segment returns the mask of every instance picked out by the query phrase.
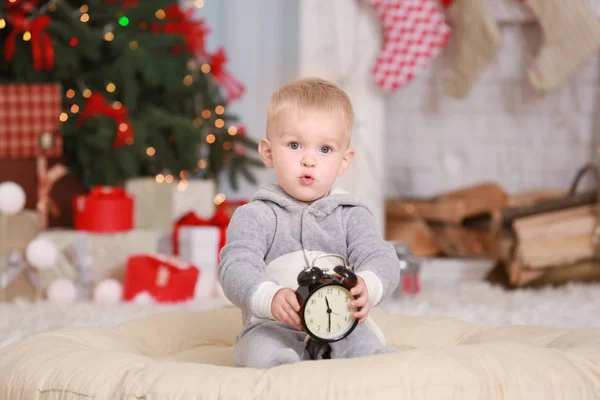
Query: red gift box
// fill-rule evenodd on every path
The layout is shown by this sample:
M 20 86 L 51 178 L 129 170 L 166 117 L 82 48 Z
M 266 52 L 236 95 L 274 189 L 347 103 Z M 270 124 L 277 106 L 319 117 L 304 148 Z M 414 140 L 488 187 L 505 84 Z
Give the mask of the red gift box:
M 102 186 L 98 186 L 93 188 L 88 195 L 78 195 L 73 197 L 74 226 L 76 230 L 107 233 L 112 232 L 119 232 L 132 230 L 134 225 L 134 198 L 121 188 Z
M 218 249 L 215 250 L 219 252 L 226 242 L 226 232 L 232 215 L 236 208 L 248 203 L 244 200 L 239 200 L 235 201 L 225 201 L 218 206 L 215 213 L 212 218 L 208 219 L 199 217 L 193 212 L 187 213 L 176 222 L 173 231 L 173 235 L 172 239 L 173 243 L 173 251 L 175 255 L 179 255 L 180 251 L 179 240 L 179 230 L 185 226 L 214 226 L 219 228 L 220 232 L 220 237 Z
M 63 148 L 62 137 L 58 131 L 60 123 L 59 118 L 62 108 L 62 93 L 60 84 L 1 84 L 0 89 L 0 158 L 33 158 L 42 156 L 49 157 L 61 157 Z
M 146 292 L 159 302 L 179 302 L 188 300 L 194 297 L 195 288 L 199 275 L 198 269 L 188 262 L 180 259 L 163 257 L 151 254 L 130 255 L 127 262 L 123 287 L 123 298 L 127 301 L 133 300 L 138 294 Z

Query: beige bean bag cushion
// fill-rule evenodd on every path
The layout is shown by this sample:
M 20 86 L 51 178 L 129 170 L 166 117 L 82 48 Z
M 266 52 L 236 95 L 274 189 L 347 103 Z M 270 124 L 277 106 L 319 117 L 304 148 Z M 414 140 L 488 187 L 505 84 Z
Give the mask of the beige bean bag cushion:
M 433 399 L 481 400 L 486 399 L 600 399 L 600 329 L 569 330 L 546 327 L 513 326 L 496 328 L 474 325 L 447 318 L 416 318 L 374 313 L 374 318 L 386 335 L 390 344 L 404 349 L 401 353 L 343 360 L 309 361 L 263 370 L 232 367 L 232 353 L 235 337 L 241 326 L 239 311 L 233 307 L 203 312 L 175 311 L 134 320 L 109 330 L 84 327 L 73 327 L 31 336 L 0 349 L 0 399 L 171 399 Z

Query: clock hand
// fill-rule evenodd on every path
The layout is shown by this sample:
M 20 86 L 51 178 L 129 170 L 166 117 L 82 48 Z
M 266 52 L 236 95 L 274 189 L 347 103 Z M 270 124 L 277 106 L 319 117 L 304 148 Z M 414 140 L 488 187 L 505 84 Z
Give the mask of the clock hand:
M 331 332 L 331 312 L 329 312 L 328 315 L 328 324 L 329 322 L 328 328 L 328 332 Z
M 328 299 L 329 298 L 325 297 L 326 303 L 328 310 L 329 313 L 330 308 L 329 304 Z

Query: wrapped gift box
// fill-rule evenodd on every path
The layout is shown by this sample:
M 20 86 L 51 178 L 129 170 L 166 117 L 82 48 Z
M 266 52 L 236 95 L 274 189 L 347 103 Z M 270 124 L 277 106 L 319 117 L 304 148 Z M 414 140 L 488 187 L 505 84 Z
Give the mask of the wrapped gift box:
M 185 226 L 180 228 L 179 233 L 179 256 L 184 259 L 189 261 L 201 271 L 201 275 L 197 282 L 195 293 L 195 298 L 219 297 L 222 293 L 219 283 L 217 270 L 219 262 L 219 254 L 221 242 L 221 232 L 220 228 L 212 226 Z
M 58 157 L 62 156 L 62 137 L 59 132 L 59 116 L 62 110 L 62 92 L 60 84 L 48 83 L 42 84 L 0 84 L 0 158 L 17 158 Z
M 78 236 L 84 235 L 83 243 L 91 261 L 90 270 L 92 280 L 95 284 L 107 278 L 123 279 L 126 264 L 130 255 L 141 253 L 153 253 L 158 251 L 158 240 L 164 233 L 157 230 L 148 230 L 136 229 L 126 232 L 108 234 L 61 229 L 51 229 L 40 232 L 38 236 L 52 240 L 57 246 L 59 250 L 59 256 L 56 268 L 40 271 L 42 285 L 45 289 L 53 279 L 64 278 L 74 280 L 78 273 L 75 256 L 77 252 Z
M 159 183 L 153 178 L 136 178 L 127 180 L 124 188 L 137 199 L 144 199 L 135 203 L 135 227 L 145 229 L 170 229 L 175 222 L 187 214 L 192 212 L 201 217 L 209 218 L 215 211 L 214 197 L 216 193 L 216 186 L 214 180 L 189 179 L 184 186 L 176 181 L 169 183 L 164 182 Z
M 195 287 L 199 274 L 198 269 L 185 260 L 153 254 L 138 254 L 128 258 L 123 286 L 123 299 L 129 301 L 134 300 L 137 296 L 145 293 L 149 295 L 157 302 L 181 302 L 194 298 Z
M 93 188 L 89 194 L 75 196 L 73 200 L 73 207 L 75 226 L 75 230 L 82 230 L 92 232 L 100 232 L 104 233 L 128 231 L 134 228 L 134 198 L 123 189 L 119 188 L 104 186 L 98 186 Z
M 9 257 L 15 250 L 24 252 L 29 242 L 39 233 L 38 224 L 38 216 L 37 212 L 30 210 L 23 210 L 15 215 L 7 215 L 0 213 L 0 257 Z

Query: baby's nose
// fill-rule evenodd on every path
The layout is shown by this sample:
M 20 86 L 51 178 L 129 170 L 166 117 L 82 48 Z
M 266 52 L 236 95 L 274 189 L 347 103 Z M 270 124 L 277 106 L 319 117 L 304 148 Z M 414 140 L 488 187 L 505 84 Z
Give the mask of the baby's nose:
M 312 157 L 305 156 L 302 160 L 302 165 L 305 167 L 314 167 L 316 164 L 315 159 Z

